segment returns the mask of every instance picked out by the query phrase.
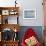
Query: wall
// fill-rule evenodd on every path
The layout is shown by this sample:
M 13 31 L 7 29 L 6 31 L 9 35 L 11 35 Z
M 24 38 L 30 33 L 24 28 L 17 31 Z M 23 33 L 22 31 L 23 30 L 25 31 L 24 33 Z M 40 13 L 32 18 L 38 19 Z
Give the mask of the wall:
M 43 11 L 42 0 L 17 0 L 18 4 L 19 7 L 20 5 L 20 11 L 19 24 L 22 26 L 37 26 L 35 27 L 31 27 L 34 28 L 37 33 L 38 36 L 41 42 L 43 41 L 42 37 L 43 39 L 43 32 L 42 27 L 39 27 L 44 25 L 44 20 Z M 26 19 L 28 20 L 23 19 L 23 10 L 25 9 L 35 9 L 36 11 L 36 19 L 28 19 L 30 20 Z M 9 6 L 7 7 L 14 6 L 15 6 L 15 4 L 13 0 L 8 0 L 10 1 L 6 0 L 0 0 L 0 6 L 2 7 L 6 6 L 5 7 Z M 27 29 L 27 27 L 22 27 L 21 30 L 23 30 L 19 33 L 21 33 L 20 36 L 22 38 L 21 36 L 23 35 L 22 31 L 23 33 L 25 30 L 23 28 Z M 13 17 L 9 17 L 9 21 L 11 18 Z M 14 22 L 14 21 L 13 20 L 13 22 Z M 22 34 L 22 35 L 21 35 L 21 34 Z
M 41 43 L 43 43 L 43 36 L 42 32 L 43 34 L 42 30 L 42 26 L 21 26 L 20 33 L 19 31 L 19 35 L 20 43 L 22 39 L 24 35 L 24 34 L 27 30 L 28 28 L 32 28 L 35 33 L 36 33 L 38 38 Z
M 42 0 L 23 0 L 25 1 L 21 0 L 17 0 L 17 2 L 20 7 L 20 12 L 21 12 L 19 20 L 19 24 L 22 26 L 43 26 L 44 22 L 42 21 L 44 20 L 43 17 L 43 11 Z M 25 9 L 35 9 L 36 11 L 36 17 L 37 15 L 36 19 L 28 19 L 30 20 L 26 19 L 28 20 L 23 19 L 23 10 Z M 15 5 L 14 1 L 16 0 L 12 1 L 14 0 L 8 0 L 10 1 L 6 0 L 0 0 L 0 6 L 4 7 L 5 5 L 5 7 L 8 6 L 15 6 Z
M 42 0 L 24 0 L 23 2 L 21 1 L 17 1 L 21 3 L 23 10 L 26 9 L 35 9 L 36 11 L 36 19 L 31 19 L 27 20 L 29 19 L 26 20 L 25 18 L 24 20 L 21 13 L 20 21 L 21 25 L 22 25 L 26 26 L 24 25 L 29 26 L 43 26 L 43 11 Z

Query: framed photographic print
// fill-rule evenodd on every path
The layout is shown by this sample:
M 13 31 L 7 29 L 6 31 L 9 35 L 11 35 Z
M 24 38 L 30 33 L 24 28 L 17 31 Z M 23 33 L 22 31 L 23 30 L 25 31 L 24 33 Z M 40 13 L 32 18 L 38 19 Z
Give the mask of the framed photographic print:
M 2 10 L 2 15 L 9 15 L 9 10 Z
M 36 10 L 27 9 L 29 10 L 25 9 L 23 12 L 23 19 L 36 19 Z

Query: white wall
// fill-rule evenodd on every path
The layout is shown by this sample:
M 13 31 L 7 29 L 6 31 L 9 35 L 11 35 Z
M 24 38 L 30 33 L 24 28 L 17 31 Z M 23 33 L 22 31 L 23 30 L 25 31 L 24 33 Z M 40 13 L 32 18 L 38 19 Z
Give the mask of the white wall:
M 21 22 L 20 20 L 21 25 L 22 25 L 26 26 L 24 25 L 29 26 L 43 26 L 43 11 L 42 0 L 25 0 L 22 2 L 21 0 L 20 2 L 22 6 L 23 10 L 26 9 L 35 9 L 36 11 L 36 17 L 37 15 L 36 19 L 32 19 L 26 20 L 23 19 L 22 15 L 22 13 L 20 18 Z M 19 1 L 18 0 L 18 2 L 19 2 Z
M 43 26 L 44 22 L 43 24 L 43 11 L 42 0 L 17 0 L 18 4 L 19 5 L 21 10 L 20 11 L 21 15 L 20 13 L 19 24 L 22 26 Z M 35 9 L 36 11 L 36 17 L 37 15 L 36 19 L 31 19 L 27 20 L 23 19 L 23 10 L 25 9 Z M 0 0 L 0 6 L 3 6 L 1 7 L 6 6 L 15 6 L 15 5 L 14 1 L 16 0 L 12 1 L 14 0 L 8 0 L 10 1 L 6 0 Z

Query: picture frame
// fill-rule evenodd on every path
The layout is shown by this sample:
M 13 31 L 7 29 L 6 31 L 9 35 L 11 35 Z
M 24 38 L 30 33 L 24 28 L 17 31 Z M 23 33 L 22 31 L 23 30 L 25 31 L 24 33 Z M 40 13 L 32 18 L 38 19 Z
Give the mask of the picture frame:
M 2 10 L 2 15 L 9 15 L 9 10 Z
M 34 9 L 24 9 L 23 12 L 23 19 L 36 19 L 36 10 Z
M 17 11 L 15 10 L 10 10 L 9 13 L 11 15 L 16 15 L 17 13 Z

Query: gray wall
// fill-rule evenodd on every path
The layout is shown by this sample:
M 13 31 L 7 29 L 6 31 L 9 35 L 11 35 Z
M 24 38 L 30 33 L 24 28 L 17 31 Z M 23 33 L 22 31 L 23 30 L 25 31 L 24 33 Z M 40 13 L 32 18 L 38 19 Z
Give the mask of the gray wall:
M 43 31 L 41 26 L 21 26 L 20 32 L 19 33 L 19 37 L 20 41 L 21 41 L 24 35 L 24 34 L 28 28 L 32 28 L 36 33 L 40 42 L 42 43 L 43 41 Z

